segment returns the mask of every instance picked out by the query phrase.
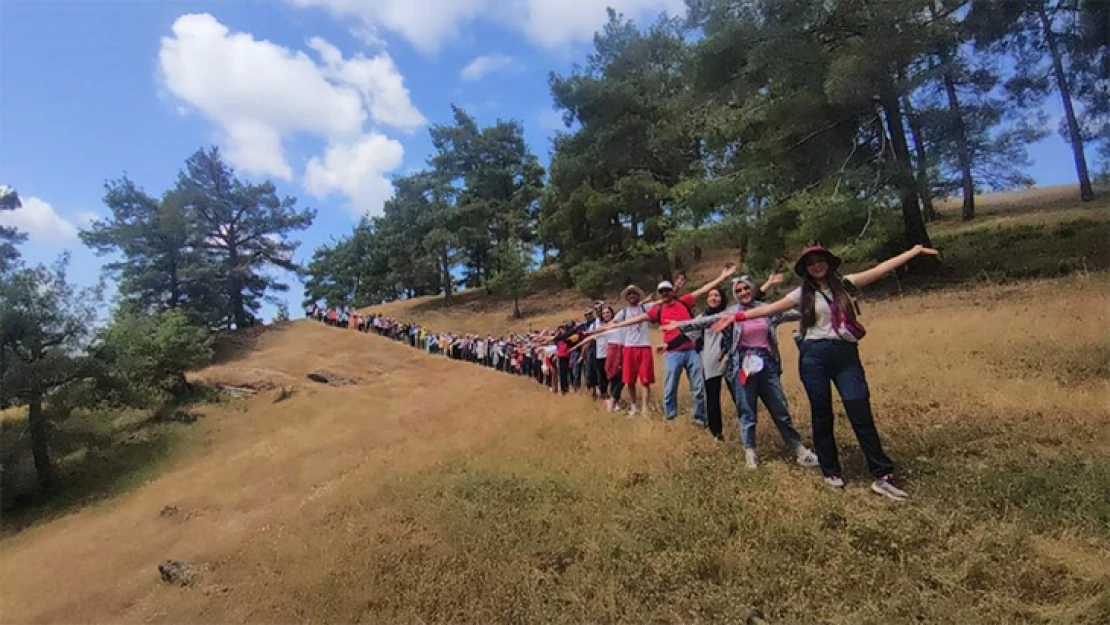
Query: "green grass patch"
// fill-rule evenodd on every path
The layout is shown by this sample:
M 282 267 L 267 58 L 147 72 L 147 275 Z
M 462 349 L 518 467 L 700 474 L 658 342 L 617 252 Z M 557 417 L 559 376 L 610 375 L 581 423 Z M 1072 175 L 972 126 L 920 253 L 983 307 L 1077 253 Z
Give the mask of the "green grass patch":
M 157 476 L 170 462 L 176 445 L 190 426 L 184 423 L 150 418 L 149 413 L 134 411 L 75 410 L 69 417 L 49 422 L 51 456 L 59 475 L 60 484 L 54 491 L 44 492 L 39 489 L 31 455 L 26 415 L 15 416 L 7 415 L 0 423 L 0 489 L 2 493 L 3 515 L 0 533 L 7 534 L 67 513 L 79 508 L 128 492 Z
M 952 271 L 950 278 L 959 281 L 1002 281 L 1022 279 L 1055 277 L 1075 273 L 1110 269 L 1110 220 L 1079 219 L 1072 221 L 1049 224 L 1018 224 L 976 228 L 952 234 L 941 232 L 934 235 L 934 242 L 945 254 L 944 264 Z

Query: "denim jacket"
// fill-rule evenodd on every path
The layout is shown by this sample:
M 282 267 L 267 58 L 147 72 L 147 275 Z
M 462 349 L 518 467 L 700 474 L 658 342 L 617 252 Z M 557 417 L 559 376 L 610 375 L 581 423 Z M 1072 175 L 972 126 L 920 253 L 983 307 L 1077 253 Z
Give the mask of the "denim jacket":
M 780 323 L 796 321 L 802 317 L 798 310 L 790 310 L 785 312 L 769 317 L 768 342 L 772 358 L 781 370 L 781 358 L 777 338 L 777 327 Z M 734 322 L 732 329 L 732 338 L 727 347 L 728 351 L 728 365 L 726 369 L 727 379 L 734 379 L 738 374 L 743 355 L 740 345 L 742 330 L 742 323 Z M 680 322 L 679 329 L 685 333 L 693 333 L 710 328 L 722 315 L 732 316 L 742 309 L 739 303 L 728 308 L 719 315 L 704 315 L 691 320 Z M 743 307 L 745 309 L 763 305 L 762 301 L 753 301 L 749 306 Z

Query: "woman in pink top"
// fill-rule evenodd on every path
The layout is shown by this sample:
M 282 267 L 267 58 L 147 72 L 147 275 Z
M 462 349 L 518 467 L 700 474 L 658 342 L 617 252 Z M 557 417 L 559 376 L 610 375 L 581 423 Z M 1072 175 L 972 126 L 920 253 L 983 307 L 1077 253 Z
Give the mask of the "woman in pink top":
M 797 462 L 803 466 L 814 467 L 818 464 L 816 455 L 804 445 L 802 438 L 793 425 L 781 380 L 781 361 L 777 343 L 776 327 L 780 322 L 797 320 L 801 315 L 795 311 L 773 317 L 739 321 L 723 328 L 722 344 L 728 348 L 728 365 L 725 376 L 734 397 L 740 422 L 740 432 L 748 469 L 756 469 L 759 463 L 756 447 L 757 410 L 759 399 L 766 406 L 784 442 L 794 453 Z M 733 283 L 733 291 L 738 303 L 720 315 L 700 317 L 692 321 L 680 323 L 676 327 L 684 331 L 710 327 L 719 319 L 732 317 L 738 312 L 752 308 L 760 304 L 756 297 L 757 289 L 749 276 L 743 276 Z M 760 292 L 782 282 L 782 275 L 777 275 L 769 279 Z

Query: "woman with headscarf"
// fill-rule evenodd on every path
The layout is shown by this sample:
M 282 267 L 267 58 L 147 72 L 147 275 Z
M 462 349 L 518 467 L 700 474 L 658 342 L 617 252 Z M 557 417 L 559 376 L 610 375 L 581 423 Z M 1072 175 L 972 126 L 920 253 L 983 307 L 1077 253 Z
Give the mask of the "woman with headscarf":
M 795 271 L 803 280 L 803 285 L 775 303 L 736 312 L 732 320 L 738 322 L 767 317 L 798 309 L 801 314 L 799 372 L 810 403 L 815 447 L 826 484 L 835 488 L 845 487 L 833 430 L 833 409 L 830 382 L 835 383 L 847 415 L 874 479 L 870 487 L 873 492 L 895 500 L 905 500 L 909 495 L 897 486 L 894 479 L 894 464 L 884 452 L 875 426 L 869 399 L 869 389 L 859 356 L 858 343 L 866 333 L 857 316 L 859 311 L 853 296 L 859 289 L 869 285 L 906 264 L 919 255 L 937 255 L 937 250 L 918 246 L 862 272 L 842 276 L 837 272 L 842 260 L 820 245 L 804 249 L 795 265 Z M 728 318 L 717 321 L 722 328 L 729 324 Z
M 756 433 L 758 402 L 762 401 L 769 412 L 785 444 L 794 452 L 796 460 L 802 466 L 817 466 L 817 456 L 803 444 L 802 438 L 793 425 L 781 380 L 781 359 L 777 343 L 777 326 L 780 322 L 797 320 L 800 316 L 795 310 L 763 319 L 726 324 L 719 330 L 711 326 L 720 318 L 729 318 L 738 312 L 758 306 L 765 291 L 782 281 L 781 273 L 770 277 L 762 287 L 758 288 L 749 276 L 742 276 L 733 283 L 733 291 L 738 304 L 726 310 L 704 315 L 698 319 L 679 326 L 683 330 L 709 327 L 706 331 L 706 344 L 708 348 L 710 336 L 719 331 L 722 338 L 723 350 L 727 355 L 724 377 L 732 393 L 740 423 L 740 435 L 747 467 L 751 469 L 759 468 L 759 460 L 756 448 Z
M 713 437 L 718 440 L 723 440 L 723 431 L 721 409 L 721 395 L 722 381 L 726 375 L 729 341 L 731 334 L 731 327 L 719 332 L 706 327 L 702 339 L 701 355 L 705 387 L 707 426 Z M 720 287 L 712 287 L 706 295 L 707 307 L 695 321 L 714 318 L 726 310 L 727 300 L 724 289 Z M 679 327 L 686 335 L 691 335 L 683 323 Z

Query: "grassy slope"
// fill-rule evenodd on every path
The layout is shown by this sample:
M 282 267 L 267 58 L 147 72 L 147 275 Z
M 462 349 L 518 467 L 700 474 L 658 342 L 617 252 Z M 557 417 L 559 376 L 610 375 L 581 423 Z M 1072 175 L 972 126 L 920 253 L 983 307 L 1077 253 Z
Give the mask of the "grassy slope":
M 533 383 L 419 353 L 384 340 L 302 322 L 263 334 L 257 345 L 196 376 L 205 382 L 283 384 L 293 396 L 277 404 L 278 390 L 208 408 L 175 466 L 132 494 L 32 528 L 0 542 L 0 620 L 7 622 L 520 622 L 742 622 L 754 609 L 778 623 L 1105 623 L 1110 617 L 1110 347 L 1110 275 L 1098 273 L 1042 281 L 944 290 L 868 304 L 869 334 L 863 350 L 881 430 L 915 500 L 894 506 L 867 494 L 862 460 L 843 421 L 839 433 L 850 485 L 846 493 L 827 492 L 813 473 L 788 463 L 769 424 L 759 426 L 764 469 L 748 473 L 734 442 L 720 447 L 691 426 L 608 415 L 581 398 L 554 398 Z M 196 587 L 179 590 L 159 585 L 154 567 L 165 558 L 181 558 L 202 568 Z M 304 382 L 304 372 L 322 366 L 364 378 L 361 385 L 333 389 Z M 442 322 L 504 323 L 499 306 L 483 314 L 479 298 L 469 314 L 441 311 Z M 809 431 L 797 375 L 783 376 L 803 434 Z M 182 509 L 178 518 L 158 517 L 166 503 Z M 787 372 L 795 370 L 795 349 L 785 349 Z

